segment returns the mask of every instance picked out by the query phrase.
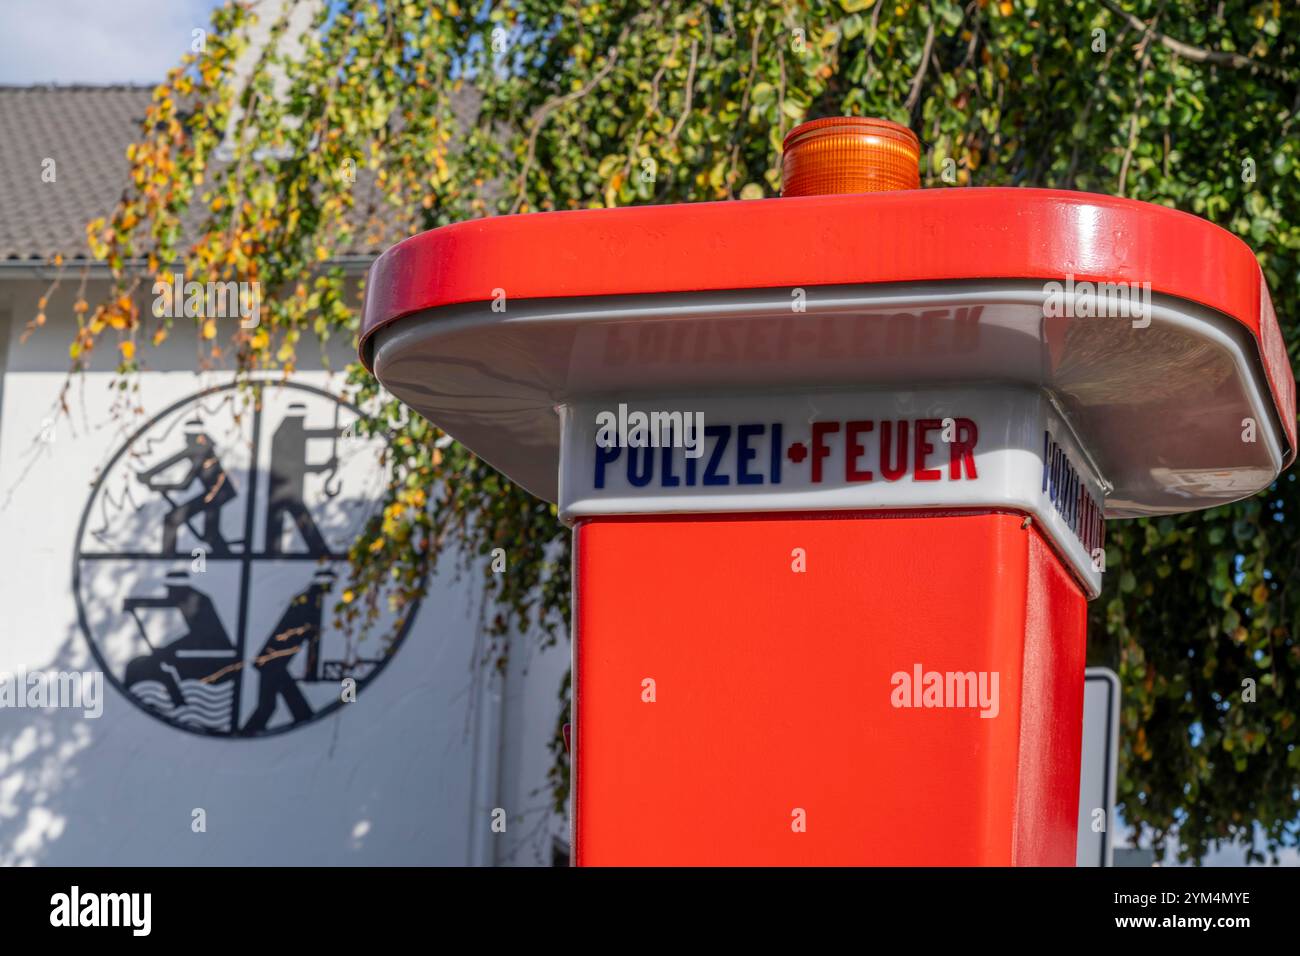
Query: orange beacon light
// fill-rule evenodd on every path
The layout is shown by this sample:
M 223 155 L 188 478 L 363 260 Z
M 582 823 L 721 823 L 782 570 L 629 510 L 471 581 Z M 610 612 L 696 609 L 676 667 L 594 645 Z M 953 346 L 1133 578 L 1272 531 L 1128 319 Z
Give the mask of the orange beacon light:
M 782 195 L 786 197 L 857 193 L 920 188 L 919 168 L 920 142 L 911 130 L 886 120 L 855 117 L 838 117 L 810 121 L 792 129 L 783 142 Z

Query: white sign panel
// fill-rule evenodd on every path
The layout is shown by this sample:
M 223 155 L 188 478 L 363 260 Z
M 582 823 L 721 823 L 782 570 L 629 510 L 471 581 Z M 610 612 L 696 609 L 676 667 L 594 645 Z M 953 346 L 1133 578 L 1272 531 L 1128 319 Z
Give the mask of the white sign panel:
M 1104 497 L 1101 483 L 1069 426 L 1042 394 L 1032 389 L 971 387 L 908 391 L 822 392 L 748 397 L 664 398 L 648 402 L 586 402 L 564 407 L 559 503 L 562 516 L 569 520 L 591 515 L 782 511 L 925 509 L 1001 509 L 1029 514 L 1056 545 L 1093 597 L 1100 589 Z
M 1113 866 L 1118 746 L 1120 689 L 1117 674 L 1108 668 L 1096 667 L 1086 669 L 1076 866 Z

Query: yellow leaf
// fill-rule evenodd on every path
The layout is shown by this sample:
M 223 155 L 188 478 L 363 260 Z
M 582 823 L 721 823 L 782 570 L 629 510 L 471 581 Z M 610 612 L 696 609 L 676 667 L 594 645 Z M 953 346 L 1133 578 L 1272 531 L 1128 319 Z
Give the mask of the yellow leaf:
M 119 343 L 119 347 L 125 360 L 129 361 L 134 357 L 135 351 L 135 343 L 130 340 L 126 340 Z
M 214 319 L 207 319 L 204 323 L 202 329 L 202 335 L 204 339 L 210 340 L 215 338 L 217 331 L 216 323 Z

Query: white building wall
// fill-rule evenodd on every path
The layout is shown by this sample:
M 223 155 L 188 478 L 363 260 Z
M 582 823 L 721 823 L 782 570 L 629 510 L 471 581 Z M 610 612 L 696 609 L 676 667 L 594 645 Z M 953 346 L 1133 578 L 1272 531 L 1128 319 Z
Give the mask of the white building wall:
M 445 554 L 410 631 L 384 670 L 351 702 L 327 716 L 278 735 L 251 739 L 200 737 L 157 720 L 105 682 L 103 716 L 87 719 L 80 710 L 0 708 L 0 864 L 88 865 L 547 864 L 552 837 L 567 831 L 545 808 L 546 743 L 555 722 L 558 685 L 569 659 L 566 642 L 539 654 L 534 639 L 517 638 L 505 682 L 487 680 L 477 639 L 482 581 L 477 571 L 452 575 L 452 556 Z M 97 668 L 79 624 L 71 580 L 78 527 L 96 472 L 124 442 L 123 424 L 110 413 L 112 369 L 97 369 L 74 381 L 67 418 L 55 413 L 67 370 L 74 280 L 67 279 L 46 310 L 51 319 L 24 343 L 18 341 L 45 285 L 36 279 L 0 279 L 0 286 L 0 370 L 0 674 L 39 670 L 88 671 Z M 229 371 L 195 374 L 195 344 L 181 320 L 173 341 L 141 351 L 152 370 L 143 375 L 138 401 L 146 413 L 128 431 L 176 400 L 230 378 Z M 300 371 L 294 379 L 338 392 L 342 377 L 319 366 Z M 507 809 L 507 833 L 491 833 L 491 809 Z M 341 370 L 349 357 L 347 343 L 339 342 L 332 365 Z M 206 812 L 206 833 L 191 829 L 196 807 Z M 86 294 L 92 302 L 103 287 L 93 283 Z

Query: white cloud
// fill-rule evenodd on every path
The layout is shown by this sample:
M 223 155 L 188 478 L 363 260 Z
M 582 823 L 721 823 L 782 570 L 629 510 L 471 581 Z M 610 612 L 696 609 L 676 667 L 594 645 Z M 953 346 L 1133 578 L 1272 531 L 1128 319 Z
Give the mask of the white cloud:
M 189 49 L 192 29 L 209 27 L 211 11 L 220 0 L 5 0 L 0 6 L 0 84 L 83 84 L 159 82 Z

